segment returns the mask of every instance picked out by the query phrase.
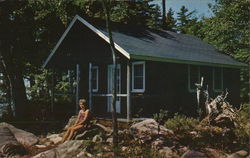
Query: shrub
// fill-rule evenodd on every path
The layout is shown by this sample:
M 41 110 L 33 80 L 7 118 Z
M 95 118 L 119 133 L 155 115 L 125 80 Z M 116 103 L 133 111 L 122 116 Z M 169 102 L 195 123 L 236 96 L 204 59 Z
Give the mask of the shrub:
M 239 146 L 247 146 L 248 143 L 249 145 L 250 131 L 249 113 L 250 111 L 250 104 L 245 104 L 243 105 L 242 105 L 240 110 L 238 112 L 238 116 L 236 120 L 238 125 L 239 126 L 235 128 L 234 131 L 236 138 L 237 142 L 241 145 Z
M 164 125 L 165 125 L 165 127 L 174 131 L 174 133 L 179 134 L 188 133 L 194 130 L 195 126 L 197 126 L 199 123 L 199 121 L 193 118 L 186 117 L 185 115 L 180 115 L 177 113 L 176 113 L 173 118 L 167 120 Z
M 164 124 L 164 122 L 168 117 L 168 111 L 164 110 L 161 109 L 159 113 L 153 114 L 153 118 L 160 124 L 162 124 L 160 125 Z

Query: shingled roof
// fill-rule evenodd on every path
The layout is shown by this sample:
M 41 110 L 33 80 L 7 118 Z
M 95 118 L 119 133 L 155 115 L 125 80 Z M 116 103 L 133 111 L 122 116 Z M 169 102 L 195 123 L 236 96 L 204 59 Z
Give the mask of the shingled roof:
M 140 27 L 136 27 L 122 26 L 121 28 L 117 27 L 112 30 L 113 37 L 115 44 L 117 50 L 129 59 L 138 59 L 169 62 L 202 65 L 212 65 L 226 67 L 243 67 L 247 65 L 237 61 L 231 57 L 222 53 L 218 52 L 214 47 L 196 37 L 189 35 L 160 30 L 156 30 L 145 28 Z M 44 64 L 44 68 L 48 62 L 55 52 L 71 28 L 75 23 L 78 19 L 83 25 L 85 25 L 109 43 L 108 34 L 104 27 L 96 26 L 92 25 L 82 18 L 80 16 L 76 15 L 69 26 L 60 39 L 50 55 Z

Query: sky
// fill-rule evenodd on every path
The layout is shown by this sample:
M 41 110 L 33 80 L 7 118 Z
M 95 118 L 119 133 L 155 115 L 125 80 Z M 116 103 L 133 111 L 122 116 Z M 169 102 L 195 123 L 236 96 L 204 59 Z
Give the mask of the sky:
M 179 12 L 180 8 L 184 5 L 190 11 L 196 10 L 196 13 L 197 17 L 203 17 L 201 16 L 209 17 L 213 15 L 208 6 L 209 3 L 214 4 L 215 2 L 215 0 L 166 0 L 166 11 L 168 11 L 170 7 L 174 10 L 175 14 L 174 17 L 177 17 L 176 12 Z M 161 8 L 162 2 L 162 0 L 155 0 L 155 3 L 159 5 Z

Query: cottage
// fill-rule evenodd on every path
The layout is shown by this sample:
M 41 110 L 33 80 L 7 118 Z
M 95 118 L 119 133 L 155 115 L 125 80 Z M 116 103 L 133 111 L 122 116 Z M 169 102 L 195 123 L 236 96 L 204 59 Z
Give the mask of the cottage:
M 116 105 L 118 117 L 121 117 L 130 119 L 138 114 L 144 117 L 148 117 L 162 109 L 191 115 L 196 113 L 197 107 L 195 83 L 199 82 L 200 78 L 204 76 L 204 84 L 208 86 L 210 95 L 214 96 L 220 93 L 227 87 L 229 93 L 228 100 L 235 105 L 239 105 L 240 83 L 240 68 L 246 65 L 241 63 L 226 55 L 218 52 L 214 47 L 193 36 L 166 31 L 130 26 L 115 24 L 114 22 L 113 27 L 113 36 L 118 56 L 117 90 L 118 94 Z M 76 15 L 57 43 L 42 67 L 57 69 L 72 70 L 76 70 L 76 79 L 77 83 L 76 94 L 76 101 L 79 98 L 87 98 L 91 110 L 98 116 L 108 116 L 111 111 L 111 84 L 113 80 L 111 75 L 114 70 L 112 66 L 111 53 L 109 45 L 109 40 L 104 21 L 89 19 L 88 21 Z

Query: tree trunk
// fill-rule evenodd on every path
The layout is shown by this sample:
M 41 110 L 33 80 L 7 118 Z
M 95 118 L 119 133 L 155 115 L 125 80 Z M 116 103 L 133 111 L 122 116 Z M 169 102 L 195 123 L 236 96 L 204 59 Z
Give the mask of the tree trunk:
M 14 96 L 14 100 L 16 113 L 16 117 L 19 118 L 23 118 L 23 115 L 24 117 L 26 111 L 25 110 L 27 106 L 27 102 L 26 89 L 24 83 L 23 76 L 20 71 L 19 73 L 18 70 L 16 73 L 15 71 L 14 82 L 15 83 L 11 83 L 15 86 L 13 86 Z
M 3 68 L 4 74 L 6 77 L 8 81 L 8 87 L 10 91 L 11 102 L 12 101 L 14 105 L 14 116 L 17 118 L 22 118 L 23 114 L 25 108 L 24 107 L 27 103 L 26 90 L 24 84 L 22 73 L 17 67 L 14 67 L 14 65 L 9 59 L 8 61 L 0 49 L 0 61 Z M 12 51 L 12 47 L 10 45 L 10 51 Z M 0 42 L 0 46 L 1 48 L 1 44 Z
M 116 82 L 117 80 L 117 72 L 116 55 L 115 48 L 112 36 L 112 33 L 110 23 L 110 0 L 103 0 L 103 7 L 105 11 L 106 15 L 106 25 L 109 37 L 109 39 L 112 55 L 113 66 L 114 70 L 112 76 L 113 74 L 113 78 L 112 91 L 112 113 L 113 131 L 113 146 L 115 149 L 118 145 L 118 130 L 117 121 L 116 110 L 116 106 L 117 90 L 116 92 L 117 86 Z
M 166 0 L 162 0 L 162 11 L 163 9 L 162 14 L 162 26 L 164 30 L 166 27 Z

